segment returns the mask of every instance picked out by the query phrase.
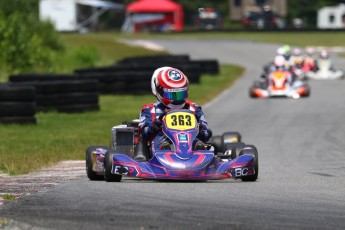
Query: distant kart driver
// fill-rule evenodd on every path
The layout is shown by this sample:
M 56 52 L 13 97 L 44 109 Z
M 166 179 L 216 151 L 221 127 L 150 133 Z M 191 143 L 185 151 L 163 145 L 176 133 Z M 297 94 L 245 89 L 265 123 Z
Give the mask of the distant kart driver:
M 211 133 L 208 128 L 208 124 L 201 107 L 195 103 L 187 100 L 188 94 L 189 82 L 187 76 L 181 71 L 175 68 L 169 67 L 162 67 L 155 70 L 151 79 L 151 87 L 153 95 L 157 98 L 157 102 L 143 105 L 141 109 L 139 125 L 139 129 L 142 139 L 150 143 L 152 153 L 160 149 L 172 149 L 168 139 L 162 132 L 162 118 L 167 112 L 171 110 L 186 109 L 192 111 L 196 117 L 199 127 L 199 133 L 193 144 L 193 149 L 206 149 L 204 144 L 211 137 Z

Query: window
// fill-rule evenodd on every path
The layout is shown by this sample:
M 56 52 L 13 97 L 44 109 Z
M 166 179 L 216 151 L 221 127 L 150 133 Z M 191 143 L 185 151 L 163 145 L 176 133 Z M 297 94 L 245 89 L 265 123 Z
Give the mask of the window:
M 329 16 L 329 22 L 333 24 L 335 20 L 335 16 L 332 14 L 330 15 Z

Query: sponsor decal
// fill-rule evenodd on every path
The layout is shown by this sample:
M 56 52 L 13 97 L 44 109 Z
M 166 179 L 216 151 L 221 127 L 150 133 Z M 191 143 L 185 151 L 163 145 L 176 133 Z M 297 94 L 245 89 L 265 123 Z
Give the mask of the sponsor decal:
M 234 175 L 235 177 L 239 177 L 248 175 L 248 168 L 246 167 L 238 167 L 240 168 L 235 168 L 234 171 Z
M 187 91 L 188 88 L 186 87 L 182 88 L 178 88 L 172 89 L 164 88 L 163 91 L 168 92 L 180 92 Z
M 128 173 L 128 167 L 120 166 L 115 166 L 114 171 L 115 174 L 127 175 Z
M 168 72 L 168 76 L 171 80 L 175 81 L 178 81 L 182 79 L 181 73 L 175 70 L 171 70 Z
M 187 142 L 188 141 L 188 137 L 186 133 L 179 133 L 178 136 L 178 140 L 181 142 Z

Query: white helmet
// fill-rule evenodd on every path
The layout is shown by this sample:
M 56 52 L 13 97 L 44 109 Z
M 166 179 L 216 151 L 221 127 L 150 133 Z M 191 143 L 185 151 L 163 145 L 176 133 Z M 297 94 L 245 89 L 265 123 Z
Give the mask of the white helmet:
M 292 54 L 292 55 L 297 56 L 301 56 L 302 54 L 302 50 L 299 48 L 294 48 Z
M 277 55 L 274 60 L 274 65 L 277 67 L 283 67 L 285 64 L 285 58 L 281 55 Z
M 279 47 L 277 50 L 277 55 L 284 55 L 285 53 L 285 51 L 284 47 Z
M 312 47 L 307 47 L 305 51 L 308 56 L 313 56 L 315 52 L 315 49 Z
M 321 59 L 325 59 L 329 58 L 329 55 L 327 51 L 326 50 L 322 50 L 322 52 L 321 50 L 319 55 Z

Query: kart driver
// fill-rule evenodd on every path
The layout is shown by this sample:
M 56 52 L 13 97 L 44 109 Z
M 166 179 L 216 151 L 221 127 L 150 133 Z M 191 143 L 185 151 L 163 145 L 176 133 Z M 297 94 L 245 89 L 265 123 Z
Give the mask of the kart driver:
M 331 61 L 330 56 L 328 52 L 328 51 L 325 50 L 321 50 L 319 54 L 319 57 L 316 62 L 315 69 L 316 71 L 320 69 L 320 66 L 323 61 L 327 61 L 329 65 L 329 70 L 334 71 L 335 71 L 334 65 L 332 59 Z
M 194 141 L 193 146 L 194 150 L 199 149 L 205 149 L 204 143 L 211 137 L 211 133 L 208 128 L 208 124 L 201 107 L 191 101 L 187 100 L 189 83 L 188 79 L 184 73 L 176 68 L 168 67 L 162 67 L 155 70 L 151 79 L 151 87 L 153 95 L 157 98 L 157 102 L 143 105 L 141 109 L 139 125 L 139 131 L 144 141 L 151 142 L 151 151 L 154 152 L 159 149 L 172 149 L 168 139 L 163 134 L 161 130 L 162 126 L 162 119 L 168 111 L 176 109 L 187 109 L 193 112 L 196 116 L 199 127 L 199 133 L 196 140 Z
M 294 82 L 295 77 L 291 71 L 290 72 L 289 67 L 286 66 L 286 62 L 284 57 L 282 56 L 276 56 L 274 60 L 274 65 L 272 66 L 271 73 L 276 71 L 283 72 L 287 77 L 287 83 L 288 85 L 292 85 L 293 80 Z M 273 85 L 273 80 L 271 75 L 269 75 L 268 79 L 268 83 L 269 85 Z

